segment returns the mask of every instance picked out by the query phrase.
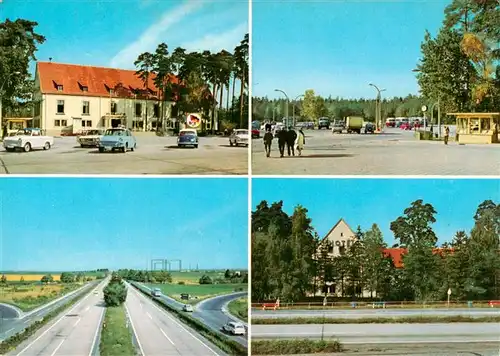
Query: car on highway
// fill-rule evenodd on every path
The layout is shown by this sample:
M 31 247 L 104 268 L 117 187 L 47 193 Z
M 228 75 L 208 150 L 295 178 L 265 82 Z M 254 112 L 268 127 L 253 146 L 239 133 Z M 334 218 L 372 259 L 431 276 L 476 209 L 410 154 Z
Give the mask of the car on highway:
M 183 309 L 181 309 L 185 312 L 193 312 L 194 310 L 192 305 L 190 304 L 184 304 Z
M 233 335 L 244 335 L 246 334 L 246 330 L 244 325 L 240 323 L 231 321 L 227 323 L 222 327 L 222 331 L 229 333 Z
M 46 136 L 42 130 L 38 128 L 24 128 L 26 129 L 19 130 L 12 136 L 5 137 L 3 143 L 4 148 L 9 152 L 12 152 L 18 149 L 23 151 L 28 152 L 34 149 L 40 149 L 49 150 L 53 146 L 54 142 L 54 138 L 51 136 Z
M 318 129 L 326 128 L 328 131 L 330 128 L 330 119 L 326 117 L 320 117 L 318 121 Z
M 196 148 L 198 148 L 199 142 L 198 133 L 197 135 L 197 130 L 193 129 L 184 129 L 179 131 L 179 134 L 177 139 L 177 143 L 178 147 L 186 147 L 190 146 Z
M 104 134 L 101 138 L 99 142 L 99 152 L 103 153 L 107 150 L 116 151 L 114 150 L 119 150 L 124 153 L 129 150 L 134 151 L 137 146 L 136 139 L 133 135 L 131 131 L 125 128 L 117 127 L 119 128 L 115 128 L 107 129 Z
M 99 143 L 102 137 L 105 133 L 105 129 L 101 128 L 97 128 L 99 129 L 93 129 L 86 131 L 81 135 L 77 137 L 77 141 L 80 145 L 82 148 L 87 147 L 99 147 Z
M 249 134 L 248 129 L 234 129 L 229 138 L 229 142 L 230 146 L 236 146 L 243 145 L 248 146 L 248 139 Z
M 160 297 L 162 293 L 161 294 L 161 289 L 159 288 L 155 288 L 151 290 L 151 295 L 154 297 Z

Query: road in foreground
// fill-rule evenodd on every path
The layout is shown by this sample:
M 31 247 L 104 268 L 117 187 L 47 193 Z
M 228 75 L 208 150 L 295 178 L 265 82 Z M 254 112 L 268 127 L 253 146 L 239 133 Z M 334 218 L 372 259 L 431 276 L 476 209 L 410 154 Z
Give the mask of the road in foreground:
M 301 338 L 320 339 L 322 335 L 326 338 L 336 338 L 343 344 L 383 344 L 416 343 L 422 344 L 439 342 L 454 343 L 477 343 L 500 342 L 500 323 L 437 323 L 433 324 L 385 324 L 331 324 L 319 325 L 315 324 L 301 325 L 252 325 L 252 339 L 282 339 Z
M 259 319 L 290 318 L 333 318 L 346 319 L 350 318 L 354 319 L 367 318 L 392 318 L 423 317 L 446 317 L 461 316 L 473 318 L 500 316 L 500 309 L 490 308 L 453 308 L 447 309 L 364 309 L 340 310 L 333 309 L 317 310 L 266 310 L 256 309 L 252 310 L 252 317 Z
M 0 174 L 160 174 L 231 174 L 247 174 L 248 168 L 248 147 L 230 147 L 228 138 L 216 137 L 201 137 L 199 149 L 183 148 L 176 148 L 176 137 L 137 136 L 137 148 L 135 152 L 119 153 L 99 153 L 97 148 L 82 148 L 76 144 L 76 137 L 55 138 L 54 147 L 47 151 L 17 152 L 7 152 L 1 147 L 0 152 Z
M 105 310 L 103 298 L 103 289 L 106 284 L 105 280 L 92 291 L 68 310 L 35 333 L 35 334 L 8 355 L 45 356 L 93 355 L 98 347 L 97 340 L 98 334 Z
M 270 158 L 266 158 L 262 139 L 252 139 L 252 174 L 257 175 L 498 175 L 500 171 L 500 161 L 498 157 L 500 153 L 500 145 L 459 145 L 453 141 L 446 147 L 442 142 L 432 141 L 417 141 L 413 136 L 413 132 L 403 131 L 398 128 L 386 128 L 384 133 L 378 134 L 334 134 L 326 130 L 311 130 L 305 131 L 306 137 L 305 149 L 302 156 L 279 158 L 277 140 L 273 141 L 273 150 Z
M 162 355 L 178 355 L 193 356 L 224 355 L 224 353 L 199 335 L 193 330 L 182 324 L 171 315 L 156 305 L 147 297 L 143 295 L 132 286 L 128 286 L 128 294 L 125 306 L 126 306 L 141 354 L 145 356 Z

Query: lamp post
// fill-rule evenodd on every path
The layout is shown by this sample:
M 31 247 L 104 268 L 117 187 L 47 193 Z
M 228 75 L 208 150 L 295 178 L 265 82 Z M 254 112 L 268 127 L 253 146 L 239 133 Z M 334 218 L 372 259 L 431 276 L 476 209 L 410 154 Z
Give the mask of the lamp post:
M 382 123 L 381 121 L 382 119 L 381 114 L 382 116 L 381 109 L 381 92 L 385 91 L 387 89 L 379 89 L 375 84 L 371 83 L 368 85 L 373 87 L 377 90 L 376 109 L 376 125 L 378 130 L 381 130 L 382 128 Z
M 433 123 L 433 119 L 434 109 L 437 104 L 438 110 L 438 136 L 440 139 L 441 135 L 441 115 L 440 104 L 440 100 L 438 97 L 438 101 L 434 103 L 431 107 L 431 123 Z
M 5 84 L 9 79 L 11 75 L 18 75 L 22 74 L 18 71 L 10 73 L 8 73 L 1 86 L 0 87 L 0 129 L 3 135 L 3 104 L 2 106 L 3 98 L 3 88 Z
M 295 102 L 296 102 L 298 98 L 303 97 L 305 96 L 302 94 L 300 95 L 298 95 L 294 100 L 292 104 L 293 104 L 293 108 L 292 106 L 293 111 L 293 115 L 292 124 L 294 128 L 296 126 L 295 117 Z
M 288 96 L 285 91 L 284 91 L 280 89 L 275 89 L 276 92 L 280 92 L 284 94 L 286 98 L 285 116 L 285 117 L 288 122 L 288 111 L 289 103 L 290 101 Z

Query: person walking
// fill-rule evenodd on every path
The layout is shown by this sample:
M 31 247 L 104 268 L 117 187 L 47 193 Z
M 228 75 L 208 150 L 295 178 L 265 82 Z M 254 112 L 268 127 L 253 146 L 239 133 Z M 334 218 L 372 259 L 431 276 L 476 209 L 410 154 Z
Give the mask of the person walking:
M 300 157 L 303 149 L 304 149 L 305 141 L 305 135 L 302 129 L 302 127 L 299 131 L 296 141 L 296 146 L 298 153 L 298 154 Z
M 2 128 L 2 140 L 4 140 L 8 133 L 8 125 L 5 123 Z
M 447 145 L 448 145 L 449 135 L 450 131 L 449 126 L 445 126 L 444 129 L 444 144 Z
M 272 144 L 273 136 L 270 129 L 265 131 L 267 132 L 265 133 L 263 138 L 265 147 L 266 157 L 270 157 Z
M 295 156 L 295 149 L 294 151 L 295 142 L 297 138 L 297 134 L 293 128 L 293 127 L 290 126 L 287 133 L 287 139 L 286 144 L 288 152 L 288 156 L 292 156 L 291 155 Z
M 282 128 L 282 129 L 278 131 L 277 135 L 278 139 L 278 143 L 280 154 L 280 158 L 282 158 L 284 157 L 284 153 L 285 147 L 287 140 L 287 131 L 285 127 Z

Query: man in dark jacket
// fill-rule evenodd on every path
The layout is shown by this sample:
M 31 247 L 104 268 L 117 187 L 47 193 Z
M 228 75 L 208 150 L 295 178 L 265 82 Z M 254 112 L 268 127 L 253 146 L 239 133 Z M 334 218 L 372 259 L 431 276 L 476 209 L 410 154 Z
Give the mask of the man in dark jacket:
M 263 137 L 265 148 L 266 153 L 266 157 L 270 157 L 273 135 L 270 130 L 267 130 Z
M 281 159 L 284 155 L 285 146 L 287 141 L 287 131 L 285 127 L 282 128 L 282 129 L 277 132 L 278 142 L 278 143 L 280 154 Z
M 286 143 L 288 152 L 288 156 L 292 156 L 291 155 L 295 156 L 294 148 L 296 139 L 297 137 L 297 133 L 292 129 L 294 128 L 290 127 L 289 128 L 287 132 L 287 138 Z

